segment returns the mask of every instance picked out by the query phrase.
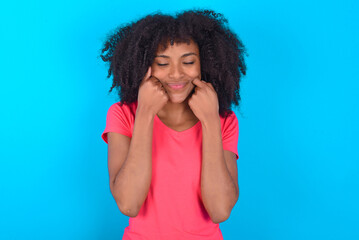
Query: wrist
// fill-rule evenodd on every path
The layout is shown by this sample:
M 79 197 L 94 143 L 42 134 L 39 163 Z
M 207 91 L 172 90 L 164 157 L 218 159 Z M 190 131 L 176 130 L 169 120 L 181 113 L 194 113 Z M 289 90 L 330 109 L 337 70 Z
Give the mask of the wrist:
M 147 117 L 154 118 L 155 114 L 150 108 L 144 106 L 138 105 L 136 111 L 136 116 Z
M 219 124 L 220 126 L 220 117 L 217 113 L 217 115 L 212 115 L 207 117 L 203 120 L 201 120 L 201 123 L 204 128 L 206 128 L 210 129 L 218 125 Z

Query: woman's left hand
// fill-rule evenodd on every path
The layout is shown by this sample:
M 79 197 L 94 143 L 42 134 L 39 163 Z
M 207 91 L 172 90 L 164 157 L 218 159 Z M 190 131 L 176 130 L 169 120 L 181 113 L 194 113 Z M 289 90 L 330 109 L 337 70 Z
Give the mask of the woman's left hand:
M 217 93 L 211 83 L 206 82 L 202 80 L 202 81 L 197 78 L 192 81 L 195 86 L 195 91 L 192 95 L 188 101 L 189 106 L 198 119 L 202 122 L 213 117 L 218 116 L 219 112 L 219 106 Z

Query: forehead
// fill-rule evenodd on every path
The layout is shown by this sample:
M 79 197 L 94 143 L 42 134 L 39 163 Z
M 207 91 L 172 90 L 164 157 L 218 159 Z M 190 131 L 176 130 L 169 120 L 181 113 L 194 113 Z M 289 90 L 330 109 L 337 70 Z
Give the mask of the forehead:
M 159 46 L 157 50 L 157 54 L 172 55 L 185 53 L 192 52 L 199 54 L 199 49 L 197 43 L 196 43 L 192 40 L 191 39 L 188 43 L 186 42 L 173 42 L 175 43 L 173 45 L 171 45 L 169 40 L 165 49 L 161 46 Z

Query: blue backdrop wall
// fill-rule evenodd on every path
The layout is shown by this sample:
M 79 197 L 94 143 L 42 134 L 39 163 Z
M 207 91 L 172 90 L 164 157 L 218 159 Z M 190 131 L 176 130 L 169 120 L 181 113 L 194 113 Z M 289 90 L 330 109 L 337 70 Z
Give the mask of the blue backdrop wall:
M 240 36 L 248 50 L 248 72 L 241 85 L 242 102 L 241 109 L 235 109 L 240 125 L 238 170 L 240 191 L 239 199 L 228 220 L 220 224 L 225 239 L 261 240 L 338 239 L 359 239 L 359 150 L 359 116 L 358 5 L 358 1 L 314 1 L 310 0 L 294 1 L 229 1 L 225 0 L 181 1 L 61 1 L 23 1 L 5 1 L 0 8 L 1 96 L 0 195 L 0 239 L 120 239 L 129 217 L 122 215 L 110 193 L 107 165 L 107 146 L 100 136 L 105 126 L 107 109 L 118 100 L 116 93 L 107 94 L 111 84 L 105 65 L 99 58 L 100 50 L 107 33 L 119 25 L 158 11 L 169 13 L 192 8 L 209 8 L 224 14 L 233 30 Z

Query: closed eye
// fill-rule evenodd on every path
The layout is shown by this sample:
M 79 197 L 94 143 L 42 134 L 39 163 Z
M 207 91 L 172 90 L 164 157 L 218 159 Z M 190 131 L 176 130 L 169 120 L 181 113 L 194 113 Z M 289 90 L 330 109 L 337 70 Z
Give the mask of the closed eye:
M 163 64 L 157 63 L 158 66 L 165 66 L 169 64 Z
M 195 62 L 184 62 L 184 64 L 193 64 Z

